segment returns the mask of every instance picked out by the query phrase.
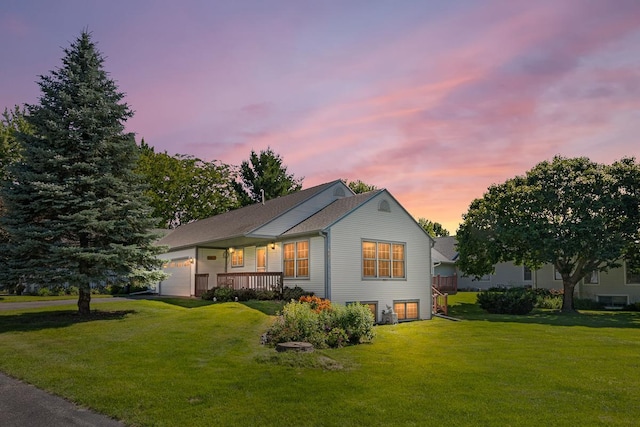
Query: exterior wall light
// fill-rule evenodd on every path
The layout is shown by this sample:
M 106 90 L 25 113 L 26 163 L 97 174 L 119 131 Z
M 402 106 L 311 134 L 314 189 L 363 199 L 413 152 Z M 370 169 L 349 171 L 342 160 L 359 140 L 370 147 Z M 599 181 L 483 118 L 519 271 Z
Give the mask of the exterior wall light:
M 270 245 L 271 249 L 274 250 L 276 245 L 275 242 L 271 242 Z

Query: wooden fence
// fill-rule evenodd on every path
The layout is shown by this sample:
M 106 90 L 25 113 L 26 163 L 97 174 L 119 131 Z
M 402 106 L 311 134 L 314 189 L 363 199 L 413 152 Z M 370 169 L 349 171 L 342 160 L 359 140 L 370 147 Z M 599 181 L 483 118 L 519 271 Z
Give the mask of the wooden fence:
M 283 288 L 283 272 L 246 272 L 242 273 L 221 273 L 217 274 L 217 287 L 228 287 L 234 289 L 254 289 L 258 291 L 262 290 L 267 291 L 273 291 L 282 292 Z

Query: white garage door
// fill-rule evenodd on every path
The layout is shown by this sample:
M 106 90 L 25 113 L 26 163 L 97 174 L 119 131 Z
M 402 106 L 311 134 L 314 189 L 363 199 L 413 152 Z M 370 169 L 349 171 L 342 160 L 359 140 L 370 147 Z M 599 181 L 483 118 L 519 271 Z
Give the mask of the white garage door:
M 159 292 L 162 295 L 177 296 L 191 296 L 191 290 L 190 278 L 191 274 L 191 265 L 188 258 L 177 259 L 171 260 L 165 264 L 163 270 L 169 277 L 161 282 Z

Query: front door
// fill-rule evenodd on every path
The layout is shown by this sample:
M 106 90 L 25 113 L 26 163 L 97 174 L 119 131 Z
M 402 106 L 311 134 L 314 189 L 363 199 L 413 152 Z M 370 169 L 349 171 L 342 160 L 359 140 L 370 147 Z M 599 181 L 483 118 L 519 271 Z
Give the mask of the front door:
M 259 247 L 257 248 L 256 249 L 256 271 L 259 272 L 265 272 L 267 271 L 266 266 L 267 254 L 266 247 Z

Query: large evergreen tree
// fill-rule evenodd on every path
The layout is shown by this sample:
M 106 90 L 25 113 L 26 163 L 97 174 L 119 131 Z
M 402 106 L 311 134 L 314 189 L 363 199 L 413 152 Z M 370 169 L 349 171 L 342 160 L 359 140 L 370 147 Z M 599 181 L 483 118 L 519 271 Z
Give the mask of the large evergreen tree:
M 33 134 L 18 132 L 17 139 L 22 149 L 22 159 L 9 167 L 9 179 L 3 181 L 2 194 L 7 210 L 2 222 L 10 240 L 3 246 L 8 255 L 0 274 L 5 282 L 21 280 L 42 286 L 73 285 L 79 288 L 78 310 L 81 315 L 90 314 L 91 284 L 114 280 L 133 281 L 139 284 L 158 280 L 161 276 L 157 255 L 160 249 L 152 245 L 156 236 L 148 232 L 154 224 L 139 176 L 134 173 L 138 152 L 133 135 L 124 132 L 124 122 L 133 115 L 122 94 L 103 68 L 103 59 L 87 31 L 83 31 L 79 38 L 66 49 L 61 67 L 40 78 L 39 85 L 42 92 L 37 105 L 29 105 L 27 119 Z
M 283 163 L 282 158 L 269 147 L 265 150 L 261 150 L 259 154 L 252 150 L 248 161 L 243 161 L 240 167 L 240 176 L 241 182 L 235 182 L 234 186 L 239 195 L 241 203 L 243 206 L 262 201 L 262 190 L 266 199 L 270 199 L 296 192 L 301 189 L 303 178 L 298 179 L 292 174 L 287 174 L 287 168 Z

